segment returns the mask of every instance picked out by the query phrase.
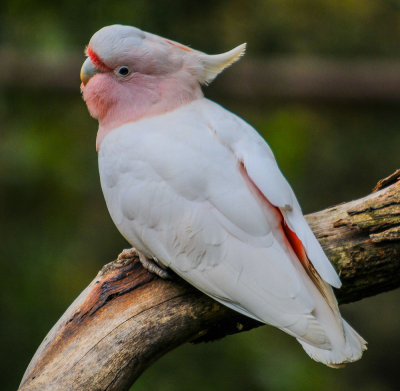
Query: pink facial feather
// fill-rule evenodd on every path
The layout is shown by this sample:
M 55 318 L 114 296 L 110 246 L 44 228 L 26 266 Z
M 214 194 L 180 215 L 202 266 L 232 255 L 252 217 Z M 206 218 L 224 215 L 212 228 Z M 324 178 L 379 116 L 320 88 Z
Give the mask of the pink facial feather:
M 172 75 L 150 75 L 134 72 L 124 79 L 120 79 L 110 70 L 99 73 L 92 77 L 87 84 L 81 86 L 84 99 L 92 116 L 99 120 L 99 130 L 97 135 L 96 146 L 98 150 L 104 137 L 112 130 L 127 123 L 137 121 L 143 118 L 162 114 L 175 109 L 203 96 L 199 83 L 188 73 L 183 69 Z M 91 60 L 95 60 L 99 69 L 107 67 L 93 51 L 88 50 Z

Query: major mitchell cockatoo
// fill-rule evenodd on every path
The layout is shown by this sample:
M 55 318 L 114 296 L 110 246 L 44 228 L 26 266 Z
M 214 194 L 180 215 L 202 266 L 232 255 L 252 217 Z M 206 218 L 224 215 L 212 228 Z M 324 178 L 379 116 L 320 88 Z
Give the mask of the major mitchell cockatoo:
M 340 288 L 341 282 L 306 221 L 293 191 L 279 169 L 271 149 L 257 132 L 245 121 L 203 96 L 201 85 L 210 83 L 222 71 L 242 56 L 245 49 L 244 44 L 222 54 L 209 55 L 178 43 L 130 26 L 112 25 L 101 29 L 92 37 L 87 48 L 87 58 L 81 69 L 82 93 L 91 115 L 99 121 L 97 140 L 101 184 L 111 217 L 122 234 L 138 250 L 143 265 L 163 276 L 168 267 L 198 289 L 226 306 L 257 320 L 277 327 L 295 337 L 312 358 L 333 367 L 359 359 L 367 343 L 342 319 L 331 286 Z

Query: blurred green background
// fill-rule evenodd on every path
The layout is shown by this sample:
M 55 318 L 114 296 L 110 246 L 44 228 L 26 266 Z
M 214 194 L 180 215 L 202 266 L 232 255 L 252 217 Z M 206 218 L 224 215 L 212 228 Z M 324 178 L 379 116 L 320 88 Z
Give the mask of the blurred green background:
M 0 338 L 1 390 L 15 390 L 33 354 L 47 332 L 77 295 L 92 279 L 103 264 L 112 260 L 127 245 L 111 222 L 100 190 L 95 149 L 96 121 L 90 118 L 79 92 L 79 71 L 84 47 L 93 33 L 103 26 L 115 23 L 130 24 L 210 53 L 225 51 L 242 42 L 248 42 L 248 54 L 205 90 L 206 95 L 243 117 L 257 128 L 269 142 L 283 171 L 293 186 L 306 213 L 367 194 L 378 180 L 400 167 L 400 2 L 396 0 L 297 0 L 165 1 L 125 0 L 51 1 L 3 0 L 0 6 L 0 230 L 1 243 Z M 213 343 L 183 346 L 163 358 L 147 371 L 134 386 L 134 390 L 349 390 L 382 391 L 398 389 L 398 369 L 400 346 L 399 291 L 394 291 L 342 307 L 344 315 L 369 342 L 369 349 L 362 360 L 340 370 L 329 369 L 310 360 L 294 339 L 270 327 L 264 327 Z M 269 75 L 269 68 L 275 72 L 270 82 L 256 83 Z M 299 60 L 303 65 L 298 74 L 292 72 Z

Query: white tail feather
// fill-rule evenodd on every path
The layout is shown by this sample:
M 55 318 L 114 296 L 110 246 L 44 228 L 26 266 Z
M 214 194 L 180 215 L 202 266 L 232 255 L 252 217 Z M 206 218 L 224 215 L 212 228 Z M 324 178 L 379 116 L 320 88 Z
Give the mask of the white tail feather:
M 342 319 L 345 340 L 345 344 L 341 346 L 333 346 L 332 349 L 322 349 L 311 345 L 298 339 L 298 341 L 309 356 L 315 360 L 323 363 L 331 367 L 338 368 L 343 366 L 347 363 L 355 361 L 361 358 L 362 354 L 367 348 L 367 343 L 346 321 Z

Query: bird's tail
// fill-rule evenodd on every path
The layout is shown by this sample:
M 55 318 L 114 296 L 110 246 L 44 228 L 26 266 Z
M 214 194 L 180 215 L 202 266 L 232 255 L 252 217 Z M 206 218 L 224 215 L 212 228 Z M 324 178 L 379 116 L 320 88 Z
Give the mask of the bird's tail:
M 316 361 L 321 362 L 331 367 L 336 368 L 344 367 L 346 363 L 355 361 L 361 358 L 362 354 L 367 348 L 367 343 L 346 321 L 342 319 L 345 342 L 342 346 L 334 346 L 330 349 L 325 349 L 319 348 L 298 339 L 303 348 L 310 357 Z

